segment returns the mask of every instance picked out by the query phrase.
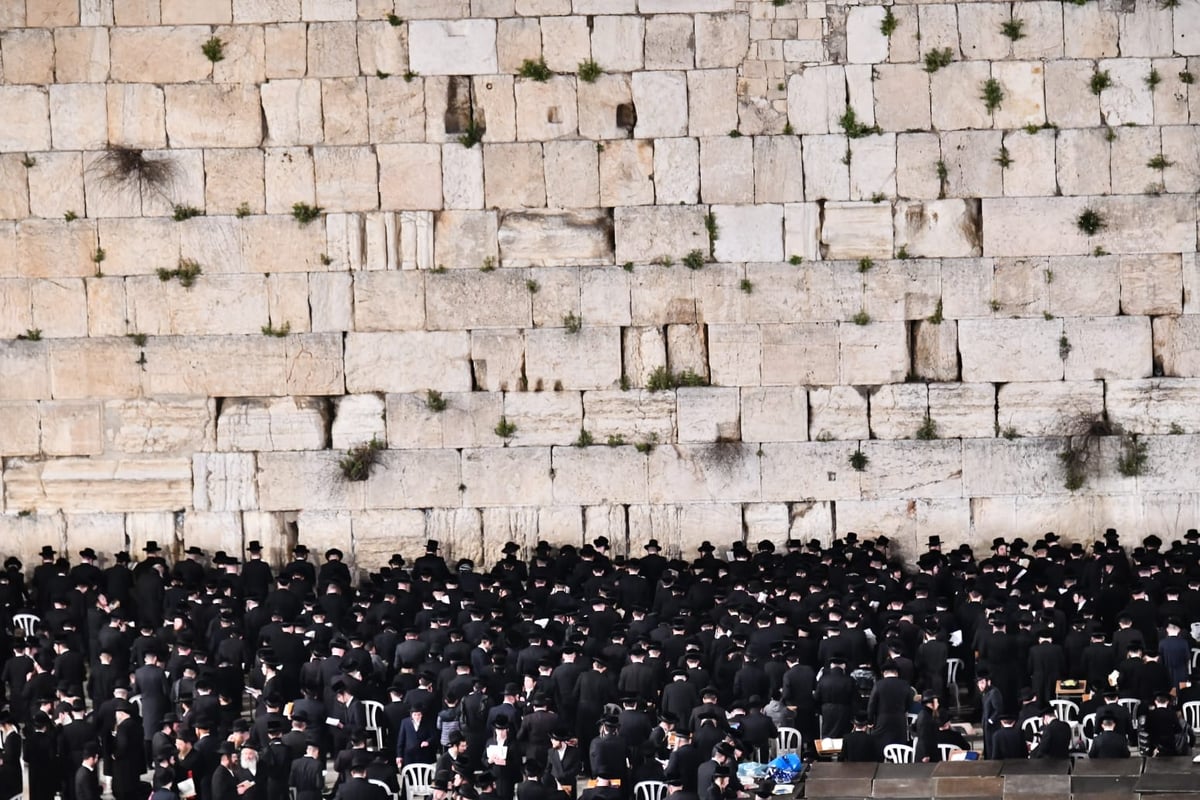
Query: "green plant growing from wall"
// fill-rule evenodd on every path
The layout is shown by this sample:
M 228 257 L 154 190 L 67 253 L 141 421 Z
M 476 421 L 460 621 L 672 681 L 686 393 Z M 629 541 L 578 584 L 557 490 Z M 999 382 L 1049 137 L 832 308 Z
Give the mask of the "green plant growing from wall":
M 207 40 L 201 47 L 203 54 L 210 62 L 215 63 L 222 61 L 225 57 L 223 41 L 219 38 L 214 36 Z
M 16 335 L 17 340 L 24 341 L 40 341 L 42 338 L 42 330 L 39 328 L 29 328 L 24 333 Z
M 603 70 L 595 60 L 590 59 L 579 62 L 578 67 L 577 75 L 579 79 L 587 83 L 593 83 L 603 74 Z
M 581 428 L 578 437 L 572 445 L 578 448 L 584 448 L 592 446 L 594 443 L 594 439 L 591 433 L 584 428 Z
M 936 174 L 939 181 L 939 199 L 945 199 L 948 181 L 948 168 L 944 160 L 939 160 L 935 166 Z
M 854 325 L 862 326 L 868 325 L 871 321 L 870 315 L 864 310 L 859 310 L 851 319 Z
M 1025 36 L 1023 30 L 1025 22 L 1021 19 L 1014 18 L 1001 24 L 1001 33 L 1012 41 L 1017 41 Z
M 277 328 L 270 323 L 262 327 L 261 331 L 263 335 L 278 338 L 287 337 L 290 333 L 290 322 L 285 322 L 283 325 Z
M 1157 69 L 1152 68 L 1145 79 L 1146 85 L 1153 91 L 1162 82 L 1162 78 Z
M 134 332 L 132 333 L 127 333 L 126 337 L 130 339 L 137 347 L 144 347 L 149 339 L 146 334 L 138 332 Z
M 869 271 L 874 267 L 874 263 L 872 259 L 868 257 L 862 257 L 858 262 L 858 270 L 861 274 Z
M 1185 70 L 1178 73 L 1178 77 L 1181 82 L 1186 85 L 1194 84 L 1195 78 L 1193 73 Z
M 1078 216 L 1076 220 L 1076 224 L 1079 230 L 1089 236 L 1094 235 L 1107 226 L 1106 220 L 1100 212 L 1091 208 L 1085 208 Z
M 704 221 L 709 243 L 709 251 L 711 257 L 716 242 L 719 238 L 719 227 L 715 213 L 710 211 L 704 216 Z
M 562 322 L 564 328 L 568 334 L 578 334 L 582 328 L 582 319 L 573 312 L 570 312 L 563 317 Z
M 869 456 L 861 451 L 861 449 L 856 449 L 849 457 L 849 463 L 852 469 L 858 472 L 864 472 L 868 466 L 870 462 Z
M 682 259 L 682 263 L 691 270 L 697 270 L 702 268 L 705 264 L 705 254 L 699 249 L 693 249 L 686 254 Z
M 998 80 L 994 78 L 989 78 L 982 84 L 981 97 L 988 112 L 991 113 L 1001 106 L 1005 95 L 1002 87 Z
M 1064 469 L 1064 486 L 1070 491 L 1076 491 L 1084 486 L 1089 475 L 1097 474 L 1101 465 L 1101 437 L 1111 436 L 1116 431 L 1105 413 L 1092 417 L 1080 417 L 1072 427 L 1078 432 L 1064 437 L 1064 447 L 1057 456 Z
M 460 135 L 458 140 L 460 144 L 469 149 L 480 143 L 485 132 L 484 128 L 478 124 L 472 115 L 467 121 L 464 132 Z
M 168 158 L 147 158 L 143 150 L 121 146 L 109 146 L 88 169 L 101 182 L 115 190 L 135 194 L 141 199 L 156 196 L 166 200 L 176 176 L 175 162 Z
M 803 262 L 803 257 L 799 255 L 793 254 L 788 258 L 788 263 L 794 266 L 800 266 Z
M 917 430 L 915 435 L 918 440 L 935 440 L 939 438 L 938 431 L 938 427 L 936 422 L 931 416 L 927 412 L 921 425 Z
M 402 25 L 404 21 L 402 18 L 393 13 L 388 13 L 385 17 L 386 21 L 393 27 L 398 27 Z
M 1102 91 L 1112 86 L 1111 74 L 1106 70 L 1101 71 L 1097 69 L 1092 75 L 1089 82 L 1089 88 L 1094 95 L 1100 95 Z
M 1002 145 L 999 150 L 999 154 L 994 160 L 1002 169 L 1006 169 L 1012 165 L 1013 161 L 1006 146 Z
M 839 125 L 849 139 L 861 138 L 869 135 L 880 134 L 881 130 L 878 125 L 868 125 L 858 120 L 856 112 L 853 107 L 847 106 L 846 110 L 839 119 Z
M 292 210 L 292 215 L 297 222 L 303 226 L 308 224 L 320 217 L 324 209 L 321 207 L 302 202 L 293 203 Z
M 240 219 L 251 215 L 251 209 L 248 203 L 242 202 L 237 208 L 235 212 L 235 216 Z
M 1069 338 L 1065 335 L 1060 336 L 1058 350 L 1060 359 L 1065 360 L 1067 359 L 1072 349 L 1072 346 L 1069 340 Z
M 1118 457 L 1118 470 L 1123 476 L 1134 477 L 1142 475 L 1148 458 L 1148 444 L 1142 440 L 1138 434 L 1123 434 L 1121 438 L 1121 451 Z
M 1147 163 L 1148 168 L 1161 171 L 1173 165 L 1173 163 L 1160 154 L 1151 158 Z
M 951 49 L 947 47 L 939 49 L 932 49 L 925 54 L 924 61 L 924 68 L 927 73 L 933 73 L 944 67 L 948 66 L 953 60 L 953 53 Z
M 943 301 L 940 297 L 936 304 L 935 310 L 933 314 L 927 318 L 928 322 L 935 325 L 939 325 L 944 321 L 943 310 Z
M 744 294 L 749 294 L 753 293 L 754 285 L 751 280 L 747 278 L 742 278 L 739 284 L 739 288 Z
M 338 463 L 341 473 L 345 480 L 355 482 L 365 481 L 369 478 L 373 466 L 377 463 L 385 444 L 377 438 L 373 438 L 369 441 L 350 448 Z
M 509 422 L 506 417 L 502 415 L 493 431 L 497 437 L 504 439 L 510 439 L 517 431 L 517 426 L 513 423 Z
M 178 222 L 187 220 L 204 214 L 203 211 L 193 206 L 181 204 L 173 206 L 172 218 Z
M 440 413 L 446 410 L 448 404 L 441 392 L 429 388 L 426 393 L 425 402 L 426 408 L 433 413 Z
M 27 169 L 32 169 L 37 163 L 37 158 L 29 154 L 26 154 L 23 158 L 21 164 Z
M 647 380 L 646 389 L 653 392 L 672 390 L 682 387 L 696 387 L 708 385 L 708 381 L 702 376 L 690 369 L 687 369 L 677 373 L 673 372 L 663 365 L 654 369 Z
M 540 82 L 546 82 L 554 75 L 546 64 L 544 58 L 540 58 L 536 60 L 530 59 L 524 59 L 518 72 L 519 76 L 525 78 L 534 80 Z
M 895 16 L 891 7 L 888 7 L 885 12 L 880 24 L 880 31 L 886 37 L 890 37 L 896 30 L 899 24 L 897 17 Z
M 608 436 L 606 443 L 608 447 L 615 447 L 622 446 L 626 444 L 624 437 L 618 434 Z
M 178 265 L 175 269 L 158 268 L 156 273 L 161 282 L 166 282 L 176 278 L 183 288 L 191 288 L 203 271 L 202 266 L 193 259 L 180 258 Z

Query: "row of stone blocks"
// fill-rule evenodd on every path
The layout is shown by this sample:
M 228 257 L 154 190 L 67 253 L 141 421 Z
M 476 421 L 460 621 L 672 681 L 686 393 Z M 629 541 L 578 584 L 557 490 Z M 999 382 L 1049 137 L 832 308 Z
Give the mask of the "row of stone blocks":
M 1084 760 L 1073 762 L 1056 760 L 948 762 L 936 764 L 814 764 L 805 783 L 805 797 L 826 800 L 846 800 L 861 798 L 983 798 L 999 800 L 1068 800 L 1075 798 L 1102 798 L 1106 800 L 1171 800 L 1194 796 L 1194 768 L 1190 757 L 1135 758 Z

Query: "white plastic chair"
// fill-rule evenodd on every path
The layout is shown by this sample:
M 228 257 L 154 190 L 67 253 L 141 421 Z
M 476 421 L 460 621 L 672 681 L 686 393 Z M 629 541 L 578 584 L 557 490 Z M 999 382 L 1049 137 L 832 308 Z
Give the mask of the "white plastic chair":
M 18 613 L 13 616 L 14 629 L 19 627 L 27 638 L 33 636 L 35 630 L 41 622 L 41 618 L 38 615 L 30 613 Z
M 777 753 L 781 754 L 787 752 L 798 752 L 801 747 L 801 735 L 798 729 L 787 727 L 778 727 L 777 744 Z
M 889 744 L 884 747 L 884 761 L 887 763 L 913 763 L 915 759 L 915 749 L 912 745 L 898 744 Z
M 432 796 L 433 791 L 431 783 L 434 777 L 435 764 L 411 764 L 403 766 L 401 773 L 401 791 L 407 799 L 416 796 Z
M 906 713 L 906 719 L 908 736 L 907 738 L 911 741 L 913 738 L 913 730 L 919 714 L 911 713 Z
M 1040 735 L 1043 725 L 1041 718 L 1034 716 L 1026 719 L 1021 725 L 1022 730 L 1029 734 L 1026 738 L 1030 741 L 1031 746 L 1036 746 L 1040 738 Z
M 1089 750 L 1096 733 L 1096 713 L 1089 713 L 1083 717 L 1078 724 L 1076 731 L 1083 750 Z
M 1185 720 L 1193 732 L 1200 735 L 1200 701 L 1189 701 L 1181 705 Z
M 1072 700 L 1068 699 L 1054 699 L 1050 701 L 1050 706 L 1054 709 L 1055 715 L 1059 720 L 1070 723 L 1078 720 L 1080 713 L 1080 706 Z
M 960 693 L 958 681 L 958 675 L 964 664 L 963 660 L 957 657 L 947 658 L 946 665 L 946 688 L 950 692 L 950 696 L 953 701 L 957 712 L 961 710 L 960 701 Z
M 384 732 L 378 724 L 379 715 L 383 712 L 383 704 L 377 701 L 367 700 L 362 700 L 366 729 L 375 735 L 377 749 L 382 751 L 384 744 Z
M 1137 698 L 1119 698 L 1118 703 L 1124 707 L 1128 712 L 1130 717 L 1132 729 L 1136 732 L 1139 728 L 1139 714 L 1140 700 Z
M 652 780 L 638 782 L 634 787 L 634 792 L 635 800 L 663 800 L 667 794 L 668 786 L 667 782 Z
M 136 707 L 139 719 L 143 716 L 142 711 L 143 710 L 142 703 L 142 694 L 137 694 L 128 698 L 128 702 L 129 702 Z
M 1190 667 L 1192 671 L 1195 671 L 1198 663 L 1200 663 L 1200 648 L 1192 648 L 1191 651 Z
M 368 782 L 377 786 L 385 792 L 389 798 L 395 798 L 396 793 L 392 791 L 386 782 L 378 779 L 369 779 Z
M 953 752 L 958 749 L 957 745 L 950 743 L 943 743 L 938 745 L 939 754 L 942 761 L 949 761 Z

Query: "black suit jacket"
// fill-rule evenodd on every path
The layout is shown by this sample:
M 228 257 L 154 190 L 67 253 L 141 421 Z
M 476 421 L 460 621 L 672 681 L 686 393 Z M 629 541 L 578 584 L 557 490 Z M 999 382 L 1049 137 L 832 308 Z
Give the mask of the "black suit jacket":
M 74 785 L 75 800 L 101 800 L 100 784 L 96 771 L 81 765 L 75 772 Z
M 208 794 L 215 800 L 238 800 L 239 796 L 237 790 L 237 779 L 229 769 L 223 766 L 217 766 L 208 782 L 209 786 Z M 197 790 L 201 789 L 199 779 L 197 785 Z
M 1069 724 L 1061 720 L 1056 719 L 1043 728 L 1038 744 L 1030 754 L 1031 758 L 1042 758 L 1065 759 L 1069 757 L 1072 731 Z
M 336 795 L 336 800 L 387 800 L 387 793 L 379 786 L 369 783 L 366 779 L 354 777 L 343 783 Z
M 324 776 L 321 764 L 318 760 L 306 756 L 292 762 L 288 783 L 289 787 L 296 789 L 296 800 L 320 800 L 323 794 L 324 786 Z
M 1003 727 L 996 731 L 993 737 L 992 750 L 988 757 L 995 760 L 1008 759 L 1025 759 L 1028 755 L 1027 745 L 1021 730 L 1015 727 Z

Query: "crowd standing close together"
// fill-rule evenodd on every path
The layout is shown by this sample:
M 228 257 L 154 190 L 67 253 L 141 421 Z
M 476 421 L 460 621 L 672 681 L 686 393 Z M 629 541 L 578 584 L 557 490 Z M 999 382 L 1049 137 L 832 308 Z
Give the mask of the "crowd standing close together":
M 843 760 L 879 761 L 885 745 L 914 742 L 916 761 L 938 761 L 946 744 L 971 748 L 951 723 L 951 709 L 974 708 L 986 758 L 1065 757 L 1079 739 L 1048 705 L 1062 679 L 1090 686 L 1081 714 L 1096 713 L 1092 757 L 1127 757 L 1133 745 L 1148 754 L 1179 754 L 1191 746 L 1179 708 L 1200 695 L 1192 680 L 1190 622 L 1200 620 L 1200 534 L 1193 530 L 1165 551 L 1155 535 L 1128 553 L 1111 529 L 1088 547 L 1047 534 L 1036 542 L 994 540 L 991 555 L 979 561 L 966 545 L 946 553 L 935 535 L 915 564 L 903 565 L 884 536 L 863 540 L 851 532 L 835 542 L 736 543 L 724 554 L 705 541 L 694 560 L 667 559 L 652 539 L 638 557 L 613 555 L 604 536 L 580 548 L 539 542 L 526 560 L 511 541 L 490 570 L 463 559 L 447 564 L 435 540 L 410 564 L 402 554 L 355 582 L 340 550 L 327 550 L 319 566 L 302 544 L 280 570 L 263 561 L 261 544 L 250 541 L 244 558 L 189 547 L 173 566 L 152 541 L 136 563 L 123 551 L 104 570 L 90 547 L 71 563 L 47 545 L 28 582 L 21 561 L 9 557 L 0 578 L 0 627 L 9 638 L 0 672 L 0 799 L 20 794 L 25 760 L 32 800 L 99 800 L 103 773 L 116 800 L 234 800 L 382 799 L 401 791 L 405 767 L 430 764 L 434 800 L 567 800 L 583 785 L 582 800 L 619 800 L 640 780 L 665 780 L 675 800 L 721 800 L 770 794 L 772 784 L 739 782 L 738 765 L 769 760 L 779 728 L 796 728 L 806 757 L 821 738 L 840 739 Z M 947 685 L 949 659 L 963 662 L 955 684 Z M 1024 721 L 1041 720 L 1035 747 Z

